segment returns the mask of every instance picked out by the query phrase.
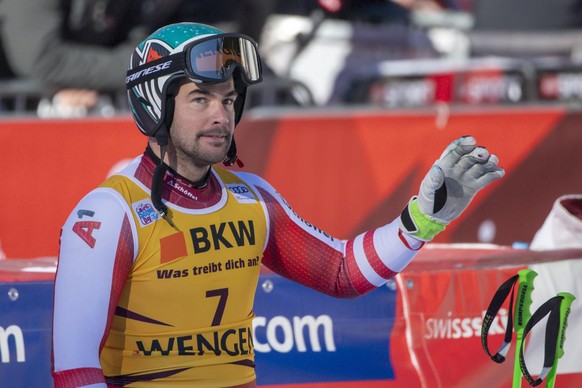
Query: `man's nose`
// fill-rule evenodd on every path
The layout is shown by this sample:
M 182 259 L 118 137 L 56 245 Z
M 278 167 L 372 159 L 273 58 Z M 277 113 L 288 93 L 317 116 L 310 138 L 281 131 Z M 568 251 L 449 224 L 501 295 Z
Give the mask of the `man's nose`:
M 223 104 L 219 101 L 217 101 L 212 103 L 212 115 L 214 123 L 220 125 L 224 125 L 228 124 L 230 119 L 229 114 L 228 108 Z

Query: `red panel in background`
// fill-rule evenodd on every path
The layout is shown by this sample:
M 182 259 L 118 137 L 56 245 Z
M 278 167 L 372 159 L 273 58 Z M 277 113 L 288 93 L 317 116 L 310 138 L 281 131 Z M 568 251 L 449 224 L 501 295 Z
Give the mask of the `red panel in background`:
M 399 214 L 403 206 L 418 190 L 419 184 L 431 165 L 450 142 L 459 136 L 470 134 L 498 155 L 508 174 L 504 180 L 494 184 L 479 195 L 465 214 L 465 218 L 479 209 L 485 209 L 469 230 L 463 230 L 459 237 L 454 234 L 465 226 L 460 220 L 452 224 L 438 238 L 439 242 L 477 242 L 477 230 L 492 211 L 496 211 L 498 217 L 492 220 L 498 226 L 511 220 L 507 210 L 520 208 L 520 195 L 526 194 L 534 202 L 541 190 L 556 199 L 571 182 L 563 180 L 552 187 L 541 187 L 542 176 L 528 175 L 521 178 L 533 180 L 518 182 L 513 190 L 503 198 L 495 198 L 494 193 L 512 180 L 512 173 L 528 160 L 528 156 L 537 148 L 543 146 L 544 139 L 555 130 L 565 112 L 560 109 L 523 109 L 483 110 L 467 112 L 407 112 L 331 113 L 327 115 L 285 116 L 279 122 L 276 133 L 269 133 L 269 144 L 263 141 L 262 148 L 253 147 L 256 134 L 253 121 L 246 121 L 239 132 L 239 143 L 245 160 L 249 149 L 262 155 L 268 154 L 264 165 L 247 164 L 250 170 L 258 171 L 278 189 L 301 216 L 335 236 L 345 238 L 390 221 Z M 550 199 L 535 220 L 520 220 L 525 227 L 513 227 L 516 234 L 497 234 L 491 242 L 509 244 L 516 240 L 529 241 L 542 222 L 552 203 Z M 491 198 L 497 199 L 497 209 L 490 209 Z M 582 169 L 582 156 L 575 157 Z M 522 210 L 535 213 L 538 209 L 527 208 Z M 535 164 L 547 164 L 546 160 L 537 160 Z M 582 147 L 582 133 L 577 143 Z M 579 192 L 582 192 L 582 183 L 578 183 Z M 569 155 L 576 155 L 575 151 L 570 150 Z M 263 134 L 264 130 L 259 128 L 258 133 Z
M 128 118 L 111 120 L 56 120 L 52 121 L 30 120 L 0 121 L 0 163 L 3 167 L 2 188 L 0 195 L 0 244 L 8 258 L 30 258 L 57 255 L 60 228 L 75 205 L 87 192 L 102 182 L 116 165 L 136 156 L 145 150 L 145 137 L 137 131 L 133 122 Z
M 571 179 L 570 172 L 582 170 L 582 134 L 578 135 L 576 122 L 582 119 L 580 113 L 568 113 L 558 108 L 513 108 L 450 112 L 444 107 L 434 111 L 323 111 L 287 113 L 265 118 L 248 114 L 237 130 L 237 142 L 246 171 L 260 173 L 280 191 L 302 217 L 339 238 L 344 238 L 386 223 L 395 218 L 412 195 L 416 194 L 421 180 L 449 142 L 462 135 L 471 134 L 499 156 L 508 176 L 479 195 L 465 214 L 437 238 L 436 242 L 475 242 L 481 224 L 489 219 L 499 230 L 489 242 L 507 245 L 516 240 L 529 241 L 548 213 L 555 198 L 568 192 L 582 192 L 582 181 Z M 118 119 L 54 121 L 29 120 L 0 122 L 0 162 L 3 167 L 3 185 L 0 191 L 0 244 L 8 258 L 30 258 L 57 255 L 60 228 L 72 208 L 87 192 L 103 181 L 115 166 L 142 153 L 147 140 L 136 130 L 134 123 L 128 117 Z M 558 168 L 552 169 L 552 160 L 559 160 Z

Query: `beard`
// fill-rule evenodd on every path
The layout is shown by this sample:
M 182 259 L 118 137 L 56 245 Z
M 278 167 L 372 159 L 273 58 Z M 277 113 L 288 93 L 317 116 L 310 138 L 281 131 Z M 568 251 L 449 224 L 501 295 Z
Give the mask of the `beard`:
M 182 141 L 179 139 L 174 139 L 173 143 L 177 156 L 181 159 L 187 159 L 189 163 L 192 163 L 198 167 L 203 167 L 215 164 L 223 161 L 226 157 L 228 151 L 232 142 L 232 134 L 226 129 L 214 129 L 199 133 L 195 138 L 188 141 Z M 208 136 L 220 136 L 214 141 Z

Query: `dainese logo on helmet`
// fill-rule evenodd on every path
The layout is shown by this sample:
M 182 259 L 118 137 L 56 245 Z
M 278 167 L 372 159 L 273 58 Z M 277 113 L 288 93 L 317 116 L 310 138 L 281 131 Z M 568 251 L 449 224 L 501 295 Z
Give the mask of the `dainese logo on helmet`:
M 126 77 L 126 84 L 131 82 L 145 75 L 157 72 L 168 69 L 172 63 L 172 59 L 163 63 L 155 65 L 139 71 Z

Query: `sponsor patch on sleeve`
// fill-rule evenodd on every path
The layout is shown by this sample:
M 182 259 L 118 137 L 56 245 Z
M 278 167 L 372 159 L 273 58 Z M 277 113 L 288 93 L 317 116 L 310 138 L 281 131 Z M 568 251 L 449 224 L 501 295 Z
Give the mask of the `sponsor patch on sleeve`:
M 247 186 L 243 184 L 227 184 L 226 186 L 231 193 L 232 193 L 239 203 L 245 204 L 253 204 L 257 202 L 253 194 Z

